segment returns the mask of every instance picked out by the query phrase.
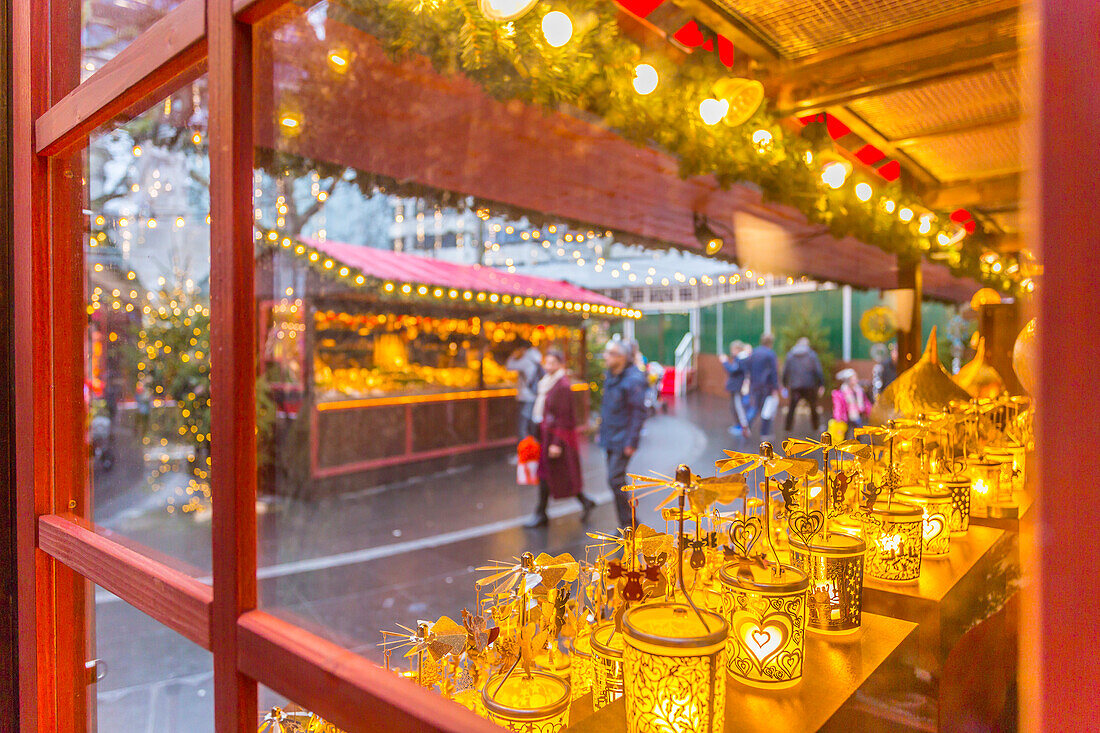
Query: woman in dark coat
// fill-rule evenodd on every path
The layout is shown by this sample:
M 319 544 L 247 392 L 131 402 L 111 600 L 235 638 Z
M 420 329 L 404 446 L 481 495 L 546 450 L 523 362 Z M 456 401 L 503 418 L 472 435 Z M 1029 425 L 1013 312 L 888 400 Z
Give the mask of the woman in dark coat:
M 549 349 L 543 360 L 545 375 L 540 380 L 531 420 L 537 427 L 541 449 L 538 471 L 539 483 L 539 498 L 534 517 L 524 526 L 532 528 L 548 525 L 547 505 L 550 497 L 558 499 L 576 496 L 582 507 L 582 522 L 587 519 L 595 503 L 582 493 L 583 483 L 576 429 L 576 418 L 570 379 L 566 373 L 563 354 L 559 349 Z

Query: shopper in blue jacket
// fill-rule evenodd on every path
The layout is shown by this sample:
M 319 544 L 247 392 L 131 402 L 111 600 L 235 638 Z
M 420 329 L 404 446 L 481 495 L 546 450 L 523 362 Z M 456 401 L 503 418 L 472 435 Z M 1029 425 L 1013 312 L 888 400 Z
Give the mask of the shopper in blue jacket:
M 645 376 L 633 365 L 633 349 L 626 343 L 620 340 L 613 340 L 607 345 L 604 355 L 607 367 L 602 398 L 601 421 L 598 439 L 606 454 L 609 485 L 615 499 L 619 526 L 631 526 L 633 519 L 630 495 L 623 489 L 627 486 L 627 465 L 637 449 L 644 420 L 646 415 L 645 396 L 647 384 Z

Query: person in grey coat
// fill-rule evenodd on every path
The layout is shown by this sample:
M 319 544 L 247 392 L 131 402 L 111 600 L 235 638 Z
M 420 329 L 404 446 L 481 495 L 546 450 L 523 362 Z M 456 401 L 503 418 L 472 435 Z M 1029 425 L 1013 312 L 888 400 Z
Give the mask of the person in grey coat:
M 627 485 L 627 465 L 637 449 L 646 414 L 645 397 L 647 382 L 645 376 L 632 364 L 633 354 L 631 346 L 621 341 L 610 341 L 606 347 L 605 358 L 607 369 L 604 385 L 601 409 L 601 421 L 598 440 L 606 455 L 609 486 L 615 499 L 618 520 L 621 527 L 631 526 L 633 518 L 631 498 L 624 489 Z
M 819 431 L 818 398 L 824 384 L 822 365 L 818 356 L 811 346 L 808 338 L 802 336 L 787 353 L 783 369 L 783 385 L 790 395 L 785 422 L 785 431 L 791 432 L 794 414 L 799 402 L 805 400 L 809 403 L 811 415 L 812 428 L 815 434 Z
M 539 381 L 543 375 L 542 356 L 538 349 L 528 342 L 521 340 L 505 364 L 506 369 L 517 372 L 518 376 L 517 395 L 517 432 L 520 440 L 534 433 L 531 419 Z

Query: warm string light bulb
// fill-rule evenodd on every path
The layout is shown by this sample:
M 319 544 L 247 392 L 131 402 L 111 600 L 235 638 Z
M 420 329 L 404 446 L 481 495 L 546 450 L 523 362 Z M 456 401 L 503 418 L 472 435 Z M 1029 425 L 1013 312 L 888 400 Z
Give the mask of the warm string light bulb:
M 641 95 L 647 95 L 653 92 L 657 88 L 659 81 L 659 77 L 657 71 L 652 65 L 646 63 L 642 63 L 635 66 L 634 73 L 633 85 L 636 92 Z
M 570 41 L 573 31 L 573 25 L 568 15 L 560 11 L 551 11 L 542 19 L 542 29 L 545 40 L 550 45 L 556 48 L 562 47 Z
M 858 200 L 865 202 L 869 201 L 873 194 L 873 191 L 870 185 L 866 183 L 860 183 L 855 186 L 855 194 Z
M 729 102 L 726 100 L 720 100 L 712 98 L 708 98 L 701 102 L 699 108 L 699 114 L 706 125 L 714 125 L 721 121 L 729 110 Z
M 825 165 L 821 173 L 821 180 L 827 185 L 834 189 L 838 189 L 842 186 L 847 178 L 849 171 L 848 167 L 843 163 L 835 161 Z

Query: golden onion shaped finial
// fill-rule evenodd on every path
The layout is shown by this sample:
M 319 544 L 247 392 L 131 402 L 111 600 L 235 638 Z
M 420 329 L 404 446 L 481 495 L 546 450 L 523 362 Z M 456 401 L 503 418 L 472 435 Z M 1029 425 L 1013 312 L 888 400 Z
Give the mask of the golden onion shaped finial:
M 994 397 L 1006 391 L 1004 380 L 994 366 L 986 360 L 986 346 L 985 337 L 980 337 L 978 343 L 974 358 L 969 362 L 961 367 L 959 371 L 954 377 L 954 381 L 973 397 Z
M 933 327 L 925 349 L 921 357 L 881 392 L 874 405 L 871 417 L 872 421 L 880 424 L 894 418 L 915 418 L 918 414 L 942 411 L 954 400 L 969 401 L 970 395 L 953 381 L 938 359 L 936 327 Z

